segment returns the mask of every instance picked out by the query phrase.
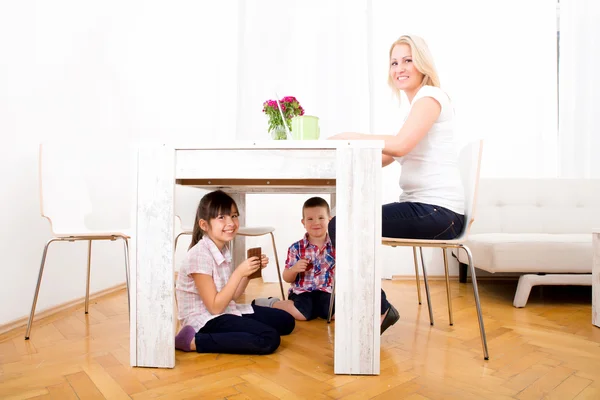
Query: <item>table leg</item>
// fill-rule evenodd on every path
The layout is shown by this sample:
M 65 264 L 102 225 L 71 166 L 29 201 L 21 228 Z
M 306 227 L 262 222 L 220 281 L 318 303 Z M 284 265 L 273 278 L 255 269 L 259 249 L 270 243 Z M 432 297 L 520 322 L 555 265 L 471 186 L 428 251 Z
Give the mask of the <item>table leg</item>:
M 337 194 L 333 193 L 331 194 L 330 195 L 330 208 L 332 216 L 332 217 L 336 215 L 335 213 L 336 211 L 337 202 L 336 195 Z
M 130 360 L 132 366 L 149 367 L 166 367 L 171 368 L 175 367 L 174 328 L 174 285 L 173 274 L 175 162 L 175 150 L 164 146 L 148 146 L 139 149 L 137 163 L 137 200 L 133 220 L 135 232 L 132 238 L 131 265 L 131 286 L 130 345 Z
M 336 197 L 337 204 L 336 223 L 336 301 L 334 367 L 335 374 L 369 374 L 376 375 L 380 373 L 380 327 L 381 277 L 380 264 L 381 222 L 381 149 L 344 148 L 337 150 Z
M 234 269 L 242 262 L 246 259 L 246 240 L 244 236 L 237 235 L 233 242 L 232 267 Z M 246 226 L 246 193 L 230 193 L 231 196 L 235 201 L 237 205 L 240 216 L 239 217 L 240 226 Z
M 593 240 L 593 256 L 592 279 L 592 322 L 594 326 L 600 327 L 600 232 L 594 232 L 592 242 Z

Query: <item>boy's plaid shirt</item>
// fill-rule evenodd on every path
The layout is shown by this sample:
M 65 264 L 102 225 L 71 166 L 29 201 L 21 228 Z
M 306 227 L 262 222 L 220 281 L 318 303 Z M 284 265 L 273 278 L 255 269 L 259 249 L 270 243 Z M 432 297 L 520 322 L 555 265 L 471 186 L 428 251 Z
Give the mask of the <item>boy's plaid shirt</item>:
M 300 259 L 307 259 L 312 265 L 303 273 L 298 274 L 295 281 L 290 288 L 290 292 L 298 294 L 317 290 L 332 293 L 333 276 L 335 271 L 335 251 L 328 234 L 324 246 L 320 249 L 315 245 L 309 242 L 307 233 L 304 238 L 289 247 L 285 267 L 288 269 L 294 266 Z

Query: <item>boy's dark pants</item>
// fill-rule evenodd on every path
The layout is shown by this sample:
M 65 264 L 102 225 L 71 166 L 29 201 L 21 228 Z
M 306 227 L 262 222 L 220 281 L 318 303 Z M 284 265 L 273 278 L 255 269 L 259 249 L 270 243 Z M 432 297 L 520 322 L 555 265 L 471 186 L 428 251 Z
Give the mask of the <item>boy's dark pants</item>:
M 305 317 L 307 321 L 317 318 L 327 319 L 328 317 L 331 294 L 329 293 L 316 290 L 318 291 L 307 292 L 299 294 L 290 293 L 288 299 L 294 301 L 294 305 Z M 381 294 L 381 315 L 383 315 L 390 306 L 390 304 L 387 300 L 385 292 L 382 289 Z M 332 315 L 335 315 L 335 299 L 332 311 Z
M 328 317 L 331 294 L 320 290 L 315 290 L 315 291 L 300 293 L 301 294 L 289 293 L 288 299 L 294 301 L 294 305 L 299 312 L 303 314 L 307 321 L 317 318 L 327 319 Z M 336 312 L 333 310 L 332 315 Z

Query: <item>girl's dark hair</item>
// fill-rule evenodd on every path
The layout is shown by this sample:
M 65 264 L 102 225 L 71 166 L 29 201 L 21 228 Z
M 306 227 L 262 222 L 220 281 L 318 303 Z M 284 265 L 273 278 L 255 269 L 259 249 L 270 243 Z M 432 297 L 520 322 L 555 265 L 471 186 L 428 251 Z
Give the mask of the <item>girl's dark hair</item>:
M 217 190 L 204 195 L 200 201 L 198 206 L 194 223 L 191 243 L 188 249 L 190 249 L 198 243 L 202 237 L 204 233 L 199 225 L 199 221 L 202 219 L 206 221 L 210 224 L 210 220 L 217 217 L 219 215 L 230 215 L 233 207 L 237 210 L 237 206 L 234 200 L 227 194 L 221 190 Z

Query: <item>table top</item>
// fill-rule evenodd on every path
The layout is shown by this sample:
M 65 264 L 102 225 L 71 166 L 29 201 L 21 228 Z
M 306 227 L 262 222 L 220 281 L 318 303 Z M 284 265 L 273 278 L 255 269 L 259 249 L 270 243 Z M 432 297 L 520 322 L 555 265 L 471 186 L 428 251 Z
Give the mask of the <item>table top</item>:
M 245 140 L 230 140 L 228 141 L 218 141 L 204 142 L 200 141 L 188 142 L 175 142 L 169 143 L 147 142 L 141 143 L 140 146 L 153 146 L 162 145 L 172 147 L 177 150 L 201 150 L 205 149 L 209 150 L 220 149 L 323 149 L 354 148 L 372 148 L 383 149 L 384 145 L 384 140 L 259 140 L 255 141 Z

